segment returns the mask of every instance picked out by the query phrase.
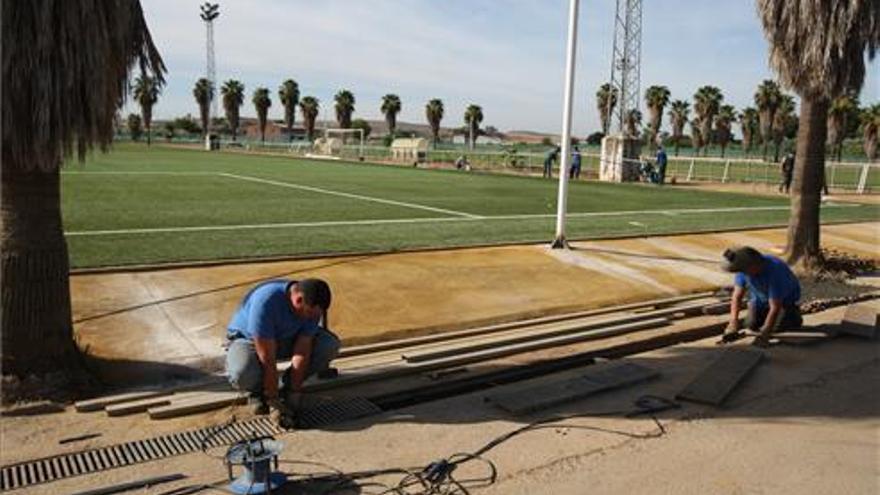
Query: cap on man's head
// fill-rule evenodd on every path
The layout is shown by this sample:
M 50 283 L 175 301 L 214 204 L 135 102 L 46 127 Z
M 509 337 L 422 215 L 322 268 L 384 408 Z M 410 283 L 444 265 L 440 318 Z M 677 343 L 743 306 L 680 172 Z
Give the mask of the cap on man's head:
M 723 254 L 724 260 L 722 267 L 725 271 L 732 272 L 745 272 L 749 267 L 763 262 L 763 257 L 760 252 L 753 248 L 748 246 L 732 249 L 726 249 Z
M 329 309 L 332 297 L 331 291 L 329 285 L 324 280 L 312 278 L 301 280 L 296 282 L 296 290 L 302 294 L 306 303 L 312 306 L 319 306 L 325 311 Z

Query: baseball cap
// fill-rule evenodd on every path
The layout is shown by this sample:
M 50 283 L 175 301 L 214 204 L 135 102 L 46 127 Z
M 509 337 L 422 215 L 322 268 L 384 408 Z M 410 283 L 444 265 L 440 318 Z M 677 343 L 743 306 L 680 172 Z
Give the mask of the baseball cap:
M 733 249 L 726 249 L 723 254 L 724 261 L 722 263 L 722 267 L 725 271 L 732 272 L 744 272 L 751 266 L 763 262 L 763 257 L 760 252 L 753 248 L 748 246 L 744 246 Z

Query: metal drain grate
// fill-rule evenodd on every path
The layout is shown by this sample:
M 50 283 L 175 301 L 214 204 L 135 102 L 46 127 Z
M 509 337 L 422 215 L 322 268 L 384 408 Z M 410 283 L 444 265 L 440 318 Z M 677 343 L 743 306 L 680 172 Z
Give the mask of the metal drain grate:
M 182 432 L 95 449 L 41 459 L 0 467 L 0 491 L 7 491 L 62 479 L 198 451 L 202 449 L 202 441 L 209 448 L 231 444 L 253 436 L 274 435 L 282 432 L 268 417 L 262 417 L 249 420 Z
M 302 411 L 298 419 L 298 427 L 306 429 L 315 428 L 332 425 L 381 413 L 383 411 L 376 404 L 364 398 L 358 397 L 352 397 L 325 403 Z

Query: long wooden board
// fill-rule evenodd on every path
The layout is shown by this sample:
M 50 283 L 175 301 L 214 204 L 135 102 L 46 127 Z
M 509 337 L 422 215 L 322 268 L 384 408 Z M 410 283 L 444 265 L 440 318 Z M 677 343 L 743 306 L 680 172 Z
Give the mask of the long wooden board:
M 157 389 L 144 391 L 130 392 L 107 396 L 75 402 L 75 409 L 79 412 L 89 412 L 101 410 L 110 405 L 133 401 L 141 400 L 164 395 L 169 395 L 173 392 Z
M 605 367 L 598 367 L 576 377 L 542 384 L 524 389 L 520 388 L 516 391 L 490 396 L 489 401 L 498 407 L 515 415 L 527 414 L 579 400 L 601 392 L 633 385 L 659 376 L 659 372 L 633 363 L 624 362 Z
M 381 380 L 464 365 L 552 347 L 617 335 L 663 326 L 668 322 L 664 317 L 634 322 L 579 334 L 563 336 L 506 346 L 415 364 L 401 362 L 343 373 L 336 379 L 307 384 L 304 390 L 309 391 L 326 390 L 351 385 Z
M 676 399 L 717 406 L 722 405 L 732 392 L 761 361 L 764 357 L 764 353 L 756 349 L 742 348 L 730 348 L 722 351 L 720 356 L 704 370 L 680 392 L 676 395 Z
M 659 308 L 700 299 L 711 298 L 715 292 L 708 291 L 697 293 L 639 302 L 571 313 L 526 319 L 474 328 L 401 339 L 385 342 L 342 348 L 339 354 L 339 358 L 347 357 L 409 347 L 418 345 L 457 339 L 543 324 L 603 315 L 646 308 Z
M 239 392 L 206 392 L 193 397 L 166 405 L 149 408 L 148 413 L 151 419 L 164 419 L 177 417 L 185 415 L 217 409 L 235 404 L 244 404 L 247 400 L 247 396 Z
M 674 316 L 679 313 L 689 315 L 700 314 L 707 305 L 703 303 L 697 303 L 688 305 L 619 316 L 598 320 L 591 319 L 570 321 L 546 327 L 542 329 L 524 329 L 515 335 L 501 336 L 497 339 L 487 339 L 481 342 L 465 342 L 438 349 L 406 353 L 401 356 L 408 362 L 422 362 L 496 347 L 534 340 L 541 338 L 565 335 L 583 331 L 657 318 Z

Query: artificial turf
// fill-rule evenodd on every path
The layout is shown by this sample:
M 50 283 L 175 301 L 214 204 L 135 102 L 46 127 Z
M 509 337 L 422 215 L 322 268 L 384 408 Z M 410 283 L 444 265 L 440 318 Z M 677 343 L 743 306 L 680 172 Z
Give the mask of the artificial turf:
M 79 268 L 116 265 L 343 252 L 355 252 L 548 240 L 553 235 L 557 182 L 537 178 L 415 169 L 402 167 L 180 149 L 130 144 L 117 146 L 113 153 L 93 155 L 85 165 L 71 164 L 65 170 L 62 181 L 63 214 L 73 266 Z M 629 184 L 614 184 L 579 181 L 570 184 L 568 234 L 572 239 L 707 230 L 784 224 L 788 219 L 787 199 Z M 876 220 L 880 215 L 880 207 L 862 206 L 823 208 L 823 221 Z M 681 209 L 778 208 L 712 212 L 686 212 Z M 634 212 L 611 216 L 576 216 L 610 212 Z

